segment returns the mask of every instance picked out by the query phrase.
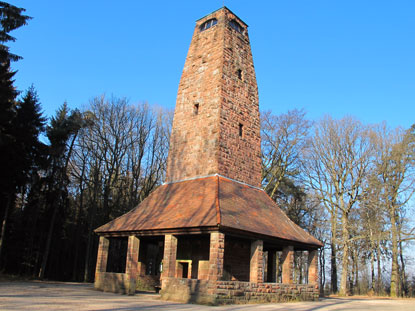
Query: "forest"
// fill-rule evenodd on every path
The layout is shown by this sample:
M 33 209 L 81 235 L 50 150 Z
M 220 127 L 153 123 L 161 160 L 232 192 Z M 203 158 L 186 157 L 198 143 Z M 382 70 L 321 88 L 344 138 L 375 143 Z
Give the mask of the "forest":
M 44 117 L 40 100 L 33 85 L 23 91 L 15 90 L 12 64 L 22 57 L 12 53 L 7 44 L 17 39 L 9 33 L 31 21 L 23 9 L 0 1 L 0 227 L 0 274 L 40 279 L 93 282 L 98 239 L 94 229 L 134 208 L 164 181 L 173 112 L 144 102 L 131 104 L 125 97 L 96 95 L 83 110 L 71 109 L 64 102 L 51 118 Z M 305 110 L 294 109 L 276 116 L 272 111 L 261 111 L 262 166 L 262 187 L 293 221 L 322 241 L 325 246 L 319 251 L 320 287 L 325 294 L 336 293 L 340 295 L 389 295 L 393 297 L 415 297 L 415 284 L 413 243 L 415 239 L 414 208 L 415 176 L 415 128 L 392 128 L 385 124 L 365 124 L 351 116 L 335 119 L 327 115 L 316 121 L 308 119 Z

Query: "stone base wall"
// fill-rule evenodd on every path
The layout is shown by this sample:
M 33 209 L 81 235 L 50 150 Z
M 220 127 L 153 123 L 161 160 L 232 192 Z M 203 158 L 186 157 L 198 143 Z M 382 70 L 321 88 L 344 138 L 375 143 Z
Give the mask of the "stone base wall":
M 318 300 L 319 294 L 319 290 L 318 285 L 304 284 L 292 284 L 270 283 L 258 283 L 229 281 L 218 281 L 216 285 L 216 291 L 215 296 L 217 304 L 253 303 L 276 302 L 299 301 L 313 301 Z
M 161 299 L 189 303 L 210 304 L 214 305 L 221 304 L 255 303 L 274 302 L 301 301 L 311 301 L 318 300 L 319 294 L 319 290 L 318 285 L 304 284 L 257 283 L 233 281 L 212 281 L 189 279 L 168 278 L 163 280 L 161 295 Z
M 135 290 L 142 291 L 155 291 L 160 285 L 159 277 L 153 276 L 137 276 L 136 286 L 134 290 L 128 291 L 130 285 L 128 275 L 124 273 L 119 273 L 101 272 L 96 274 L 94 286 L 96 289 L 104 291 L 125 294 L 134 294 Z
M 146 276 L 137 276 L 136 290 L 141 291 L 148 291 L 152 292 L 156 291 L 157 288 L 160 288 L 160 276 L 144 275 Z
M 209 304 L 215 304 L 215 295 L 213 295 L 215 282 L 205 280 L 189 279 L 165 278 L 162 281 L 161 300 L 168 300 L 188 303 Z
M 97 289 L 104 291 L 126 294 L 128 290 L 128 279 L 126 274 L 123 273 L 98 272 L 100 273 L 96 273 L 94 287 Z

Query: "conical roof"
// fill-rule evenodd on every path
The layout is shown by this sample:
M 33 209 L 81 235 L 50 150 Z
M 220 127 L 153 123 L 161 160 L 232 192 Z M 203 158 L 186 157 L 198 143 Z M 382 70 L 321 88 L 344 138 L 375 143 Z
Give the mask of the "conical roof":
M 95 230 L 98 234 L 125 233 L 152 231 L 184 231 L 199 228 L 217 228 L 225 230 L 237 230 L 241 232 L 261 235 L 302 244 L 312 248 L 321 247 L 323 244 L 289 219 L 286 215 L 263 190 L 217 175 L 208 177 L 189 180 L 162 185 L 134 209 Z

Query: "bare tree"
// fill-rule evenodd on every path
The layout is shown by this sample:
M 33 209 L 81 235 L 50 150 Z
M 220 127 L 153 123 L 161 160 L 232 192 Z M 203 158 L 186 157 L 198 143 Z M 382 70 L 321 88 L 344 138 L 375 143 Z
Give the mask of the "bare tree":
M 390 285 L 391 296 L 395 297 L 399 295 L 400 276 L 402 277 L 403 273 L 399 271 L 399 264 L 398 260 L 400 243 L 414 238 L 414 234 L 413 230 L 403 230 L 403 222 L 402 215 L 404 207 L 407 205 L 415 190 L 415 172 L 414 168 L 415 160 L 415 146 L 414 127 L 407 131 L 400 128 L 389 130 L 384 123 L 383 125 L 379 126 L 376 132 L 376 165 L 373 179 L 372 177 L 370 187 L 377 189 L 378 199 L 385 211 L 390 229 L 390 236 L 392 256 L 392 261 Z M 401 266 L 403 269 L 403 259 Z
M 330 117 L 326 117 L 316 124 L 314 135 L 310 141 L 304 155 L 303 169 L 306 177 L 308 186 L 314 191 L 330 215 L 331 233 L 331 288 L 333 292 L 337 292 L 337 247 L 342 246 L 342 271 L 339 294 L 345 295 L 347 291 L 347 280 L 349 268 L 349 242 L 350 238 L 349 227 L 349 217 L 358 200 L 366 174 L 370 164 L 372 148 L 368 129 L 355 119 L 348 117 L 338 120 L 334 120 Z M 341 234 L 337 234 L 340 228 Z
M 370 262 L 370 274 L 371 278 L 370 289 L 378 295 L 381 295 L 381 277 L 382 245 L 385 244 L 389 237 L 389 233 L 387 227 L 387 217 L 381 198 L 382 187 L 381 183 L 377 182 L 376 170 L 376 166 L 372 166 L 371 170 L 366 181 L 360 200 L 359 217 L 355 224 L 356 235 L 363 238 L 365 241 L 364 247 Z M 375 139 L 374 147 L 377 148 L 377 143 Z M 376 279 L 375 276 L 375 270 L 376 272 Z
M 280 187 L 282 181 L 287 177 L 292 179 L 299 175 L 300 157 L 302 150 L 305 146 L 305 144 L 311 124 L 305 117 L 305 112 L 302 110 L 291 110 L 286 113 L 277 116 L 268 111 L 261 114 L 262 166 L 262 176 L 264 189 L 274 200 Z
M 146 102 L 135 105 L 128 104 L 126 99 L 111 98 L 107 99 L 104 95 L 93 99 L 89 104 L 88 111 L 90 126 L 83 129 L 78 140 L 72 163 L 72 179 L 77 190 L 76 194 L 80 205 L 78 213 L 85 207 L 88 227 L 84 279 L 89 279 L 91 270 L 89 269 L 92 250 L 97 240 L 93 235 L 93 229 L 106 222 L 132 209 L 155 189 L 162 181 L 164 177 L 166 157 L 167 157 L 171 118 L 169 113 L 161 109 L 152 108 Z

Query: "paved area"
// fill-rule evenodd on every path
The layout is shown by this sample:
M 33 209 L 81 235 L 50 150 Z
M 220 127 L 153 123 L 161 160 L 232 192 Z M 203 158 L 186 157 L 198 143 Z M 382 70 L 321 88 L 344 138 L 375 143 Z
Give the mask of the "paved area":
M 181 311 L 193 310 L 198 311 L 239 311 L 256 310 L 260 311 L 281 310 L 295 311 L 316 310 L 384 310 L 415 311 L 415 299 L 406 300 L 347 298 L 342 299 L 338 298 L 323 299 L 317 302 L 298 302 L 292 303 L 237 305 L 213 307 L 161 301 L 157 294 L 137 294 L 133 296 L 128 296 L 110 293 L 106 293 L 94 290 L 92 284 L 49 282 L 4 282 L 0 283 L 0 310 L 126 310 L 164 311 L 168 310 Z

